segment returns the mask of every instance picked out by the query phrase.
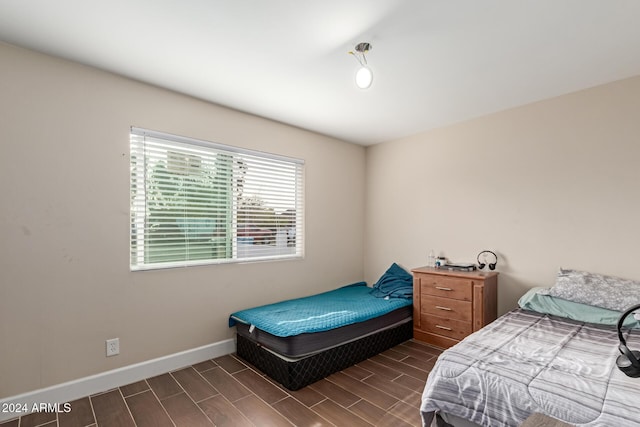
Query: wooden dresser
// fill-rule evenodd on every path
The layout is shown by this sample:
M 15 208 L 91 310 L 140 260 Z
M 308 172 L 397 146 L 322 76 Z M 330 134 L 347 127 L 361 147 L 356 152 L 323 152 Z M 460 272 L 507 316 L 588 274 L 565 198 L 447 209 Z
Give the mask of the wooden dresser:
M 442 348 L 447 348 L 455 344 L 471 333 L 481 328 L 497 318 L 497 272 L 464 272 L 426 267 L 412 269 L 413 277 L 413 306 L 414 338 Z

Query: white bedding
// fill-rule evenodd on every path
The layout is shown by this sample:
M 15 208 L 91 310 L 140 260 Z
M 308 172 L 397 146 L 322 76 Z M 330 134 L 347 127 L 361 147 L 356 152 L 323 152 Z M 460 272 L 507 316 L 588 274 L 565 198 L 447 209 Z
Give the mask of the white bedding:
M 441 354 L 426 383 L 422 398 L 421 412 L 424 426 L 429 426 L 436 411 L 448 413 L 483 426 L 518 426 L 533 412 L 543 413 L 570 424 L 587 427 L 604 426 L 640 426 L 640 378 L 629 378 L 616 368 L 615 361 L 619 354 L 617 333 L 615 327 L 580 322 L 554 316 L 519 309 L 508 313 Z M 635 328 L 627 339 L 628 347 L 640 350 L 640 331 Z

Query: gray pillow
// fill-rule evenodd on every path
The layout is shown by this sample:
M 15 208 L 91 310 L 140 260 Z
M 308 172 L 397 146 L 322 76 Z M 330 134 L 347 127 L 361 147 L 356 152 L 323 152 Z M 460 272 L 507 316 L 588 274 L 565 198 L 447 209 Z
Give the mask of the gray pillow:
M 640 304 L 640 282 L 627 279 L 570 269 L 559 269 L 555 284 L 549 291 L 549 295 L 571 301 L 622 312 L 633 305 Z

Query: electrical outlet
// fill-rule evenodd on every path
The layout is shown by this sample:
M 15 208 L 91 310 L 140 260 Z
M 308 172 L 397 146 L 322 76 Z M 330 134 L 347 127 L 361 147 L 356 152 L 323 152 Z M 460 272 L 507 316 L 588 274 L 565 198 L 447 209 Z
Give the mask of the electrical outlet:
M 120 350 L 119 339 L 120 338 L 113 338 L 115 339 L 110 339 L 106 340 L 106 357 L 118 355 Z

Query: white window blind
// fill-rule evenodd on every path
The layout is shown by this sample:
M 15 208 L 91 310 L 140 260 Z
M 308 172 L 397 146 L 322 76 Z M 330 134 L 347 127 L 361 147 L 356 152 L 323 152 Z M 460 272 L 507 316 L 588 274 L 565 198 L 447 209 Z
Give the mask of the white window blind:
M 203 264 L 303 257 L 304 244 L 303 177 L 304 162 L 300 160 L 132 127 L 130 135 L 131 196 L 130 207 L 131 220 L 130 265 L 132 270 L 174 267 Z

